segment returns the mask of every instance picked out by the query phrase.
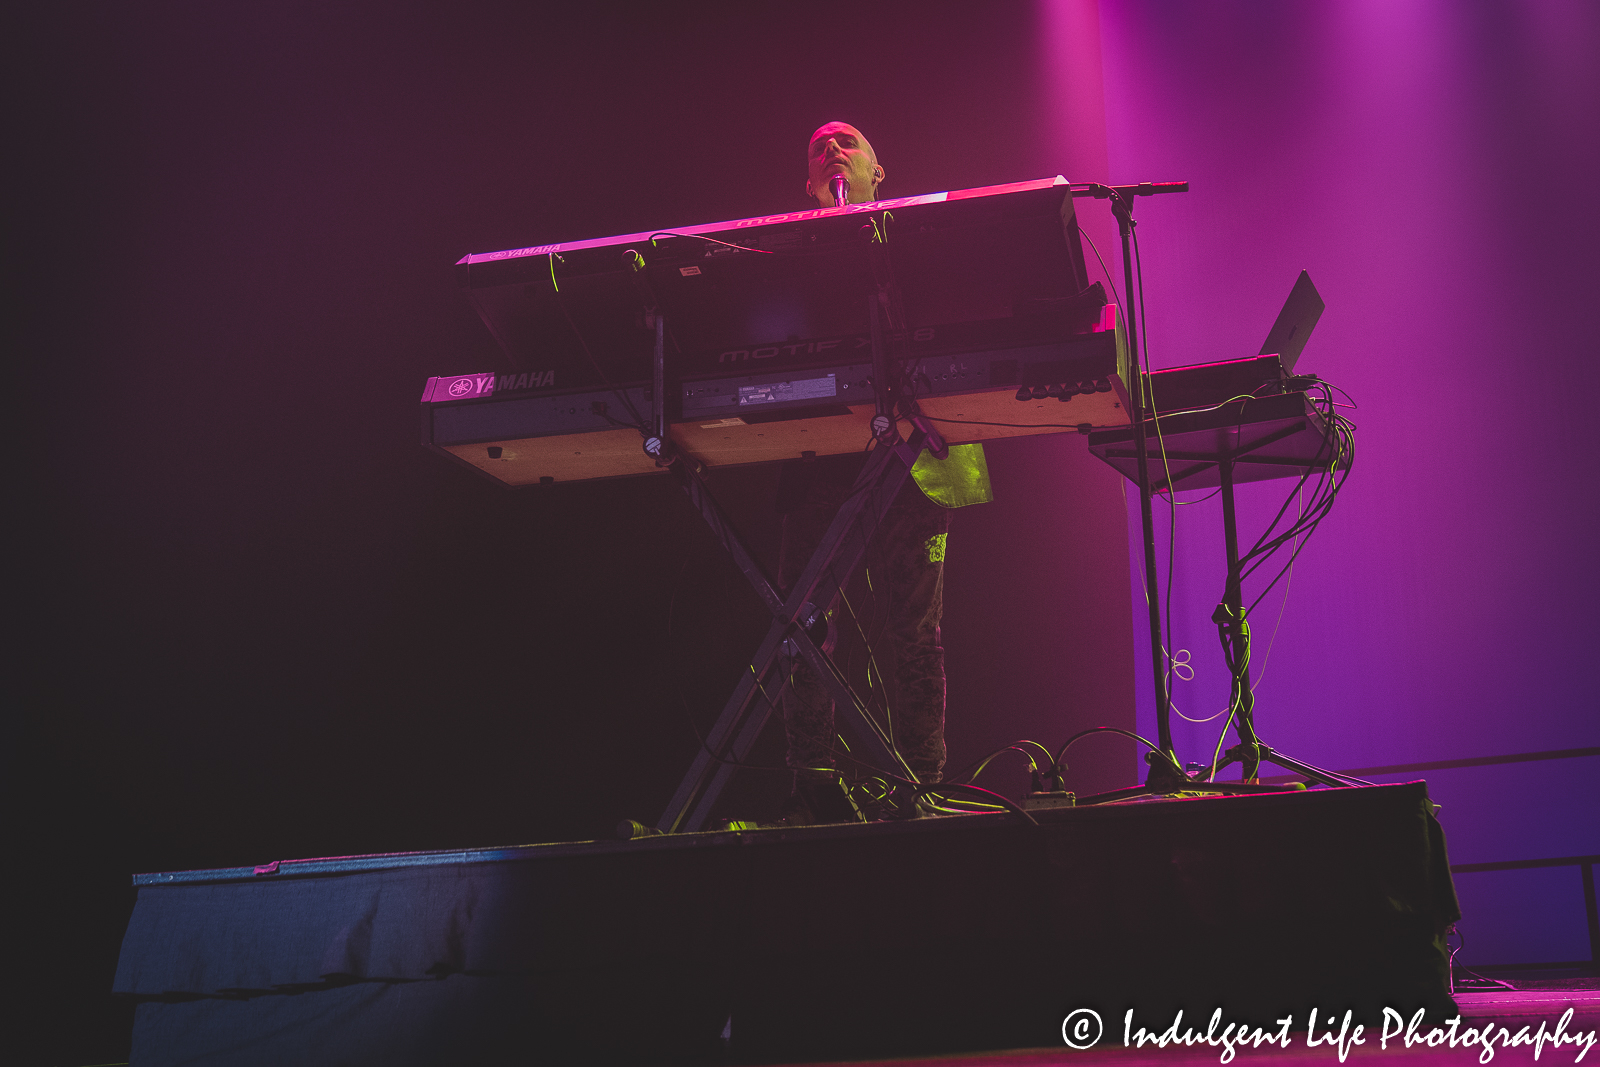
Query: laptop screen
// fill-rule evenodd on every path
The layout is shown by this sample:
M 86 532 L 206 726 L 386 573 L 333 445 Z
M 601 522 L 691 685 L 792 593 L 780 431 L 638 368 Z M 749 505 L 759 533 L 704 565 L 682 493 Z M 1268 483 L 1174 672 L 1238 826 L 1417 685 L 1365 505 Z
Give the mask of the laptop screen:
M 1285 374 L 1291 374 L 1298 358 L 1325 308 L 1325 304 L 1305 270 L 1303 269 L 1260 351 L 1262 355 L 1279 354 Z

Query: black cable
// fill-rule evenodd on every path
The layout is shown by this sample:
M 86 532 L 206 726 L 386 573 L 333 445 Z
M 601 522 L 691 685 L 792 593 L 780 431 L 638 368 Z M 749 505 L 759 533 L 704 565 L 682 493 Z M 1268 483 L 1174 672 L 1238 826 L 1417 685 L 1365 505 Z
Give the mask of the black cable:
M 1240 559 L 1241 567 L 1253 560 L 1269 556 L 1285 543 L 1297 536 L 1300 531 L 1311 528 L 1331 504 L 1331 494 L 1324 498 L 1326 474 L 1320 466 L 1321 449 L 1318 455 L 1307 468 L 1290 492 L 1274 518 L 1255 543 Z M 1275 537 L 1271 536 L 1286 512 L 1288 505 L 1296 500 L 1314 471 L 1318 478 L 1312 493 L 1312 505 L 1282 534 Z M 1243 570 L 1241 575 L 1247 575 L 1261 564 L 1258 563 Z
M 1057 428 L 1071 430 L 1076 430 L 1080 424 L 1061 424 L 1039 423 L 1019 424 L 998 422 L 946 418 L 922 415 L 932 422 L 953 423 L 969 425 L 1032 429 L 1037 428 Z
M 704 753 L 718 763 L 738 768 L 762 771 L 789 772 L 794 769 L 787 766 L 776 766 L 750 763 L 720 756 L 710 748 L 705 736 L 699 730 L 694 718 L 693 711 L 682 688 L 682 680 L 675 663 L 669 669 L 673 682 L 673 690 L 683 708 L 686 720 Z M 676 601 L 683 584 L 682 580 L 692 560 L 686 556 L 670 595 L 664 635 L 670 647 L 674 626 Z M 777 708 L 777 702 L 768 696 L 758 679 L 757 686 L 762 698 L 772 707 Z
M 1250 604 L 1246 613 L 1247 617 L 1271 591 L 1277 583 L 1294 563 L 1309 541 L 1310 537 L 1319 526 L 1322 516 L 1319 516 L 1309 527 L 1305 529 L 1290 558 Z M 1251 567 L 1248 573 L 1252 573 L 1271 556 L 1267 555 L 1262 557 L 1259 563 Z M 1326 505 L 1330 508 L 1334 498 L 1330 496 Z
M 1171 705 L 1176 647 L 1175 632 L 1172 623 L 1172 590 L 1175 577 L 1176 543 L 1176 502 L 1169 457 L 1166 452 L 1164 438 L 1153 394 L 1150 375 L 1149 338 L 1142 281 L 1142 258 L 1136 228 L 1130 217 L 1130 233 L 1134 255 L 1135 288 L 1138 296 L 1139 338 L 1144 374 L 1140 389 L 1152 422 L 1161 458 L 1166 500 L 1169 512 L 1169 557 L 1163 607 L 1166 645 L 1162 650 L 1164 668 L 1163 675 L 1169 709 Z
M 885 635 L 892 612 L 892 590 L 888 590 L 881 599 L 872 580 L 872 565 L 870 561 L 863 568 L 863 577 L 866 583 L 869 608 L 865 632 L 861 634 L 866 655 L 869 674 L 876 673 L 882 688 L 882 703 L 885 717 L 890 748 L 899 755 L 895 737 L 895 721 L 893 709 L 888 700 L 889 685 L 878 661 L 875 642 Z M 888 569 L 886 561 L 879 569 L 880 574 L 886 574 Z M 893 664 L 899 666 L 898 649 Z M 874 545 L 869 540 L 868 551 L 873 552 Z
M 872 715 L 873 706 L 851 690 L 854 701 L 853 707 L 872 727 L 878 730 L 880 737 L 891 752 L 899 759 L 899 754 L 894 745 L 892 733 L 887 734 Z M 865 647 L 873 669 L 876 669 L 876 656 L 871 642 L 866 633 L 862 631 L 859 618 L 853 608 L 849 603 L 846 591 L 841 587 L 840 598 L 849 612 Z M 841 748 L 824 741 L 825 746 L 836 759 L 844 758 L 878 774 L 889 773 L 864 762 L 845 745 Z M 852 503 L 859 495 L 872 491 L 877 483 L 855 484 L 841 504 L 840 509 Z M 863 447 L 863 451 L 869 453 L 877 448 L 879 443 L 875 437 L 868 440 Z M 844 666 L 839 672 L 847 676 L 852 659 L 847 659 Z M 885 704 L 885 715 L 890 721 L 890 727 L 892 731 L 892 716 Z M 877 598 L 874 591 L 873 596 L 874 613 L 876 612 Z M 876 531 L 877 524 L 874 522 L 868 537 Z M 797 657 L 793 670 L 798 670 L 800 661 Z M 886 693 L 887 681 L 879 670 L 879 677 L 884 679 Z M 790 679 L 784 684 L 789 685 L 793 676 L 791 672 Z M 762 696 L 766 697 L 765 690 L 761 688 Z M 840 712 L 835 706 L 835 717 Z M 855 654 L 852 648 L 851 657 Z M 869 697 L 875 695 L 869 692 Z M 828 699 L 833 700 L 831 694 Z
M 605 385 L 622 404 L 634 420 L 632 427 L 638 431 L 642 437 L 648 437 L 650 433 L 645 422 L 625 392 L 618 389 L 596 360 L 561 297 L 554 275 L 554 261 L 555 253 L 550 253 L 552 284 L 556 302 L 591 366 Z M 657 398 L 657 403 L 665 403 L 664 398 Z
M 1005 751 L 1016 750 L 1029 757 L 1031 763 L 1037 766 L 1032 759 L 1031 754 L 1019 746 L 1030 745 L 1042 752 L 1047 760 L 1053 761 L 1052 753 L 1048 748 L 1038 742 L 1028 739 L 1020 739 L 990 753 L 986 756 L 970 762 L 951 774 L 951 777 L 958 777 L 964 774 L 972 767 L 979 766 L 979 770 L 970 775 L 973 780 L 982 769 L 982 765 Z
M 937 793 L 945 789 L 955 789 L 984 794 L 1009 811 L 1021 816 L 1024 820 L 1035 827 L 1039 826 L 1037 820 L 1018 804 L 1002 795 L 976 785 L 959 783 L 913 783 L 908 780 L 900 779 L 906 784 L 910 786 L 918 793 Z
M 1100 266 L 1108 284 L 1110 286 L 1113 302 L 1124 308 L 1116 284 L 1110 271 L 1096 245 L 1086 231 L 1079 227 L 1079 232 L 1083 239 L 1087 240 Z
M 1322 443 L 1279 509 L 1253 546 L 1241 558 L 1241 563 L 1246 562 L 1261 552 L 1268 539 L 1283 517 L 1290 503 L 1294 502 L 1314 472 L 1318 475 L 1318 490 L 1312 495 L 1315 502 L 1322 485 L 1322 474 L 1321 459 L 1329 444 L 1329 434 L 1325 431 Z
M 1461 964 L 1456 964 L 1456 956 L 1465 949 L 1465 936 L 1459 929 L 1458 924 L 1452 924 L 1448 932 L 1456 935 L 1460 940 L 1461 944 L 1455 949 L 1450 952 L 1448 960 L 1451 986 L 1450 991 L 1452 995 L 1456 993 L 1454 972 L 1457 968 L 1483 983 L 1496 988 L 1516 990 L 1513 984 L 1501 980 L 1489 978 Z
M 689 234 L 670 231 L 657 231 L 648 238 L 653 246 L 656 242 L 657 237 L 666 236 L 697 239 L 710 243 L 738 250 L 761 254 L 777 254 L 771 250 L 765 250 L 723 241 L 697 234 Z
M 1314 508 L 1307 511 L 1304 522 L 1298 522 L 1260 549 L 1251 563 L 1241 571 L 1242 578 L 1247 578 L 1266 565 L 1279 548 L 1291 541 L 1298 540 L 1301 547 L 1296 547 L 1296 555 L 1300 551 L 1305 539 L 1314 531 L 1330 507 L 1333 497 L 1314 499 Z
M 1316 501 L 1322 485 L 1322 469 L 1320 463 L 1322 455 L 1328 446 L 1328 439 L 1325 433 L 1323 443 L 1294 486 L 1288 494 L 1274 517 L 1252 547 L 1243 554 L 1240 559 L 1241 566 L 1262 553 L 1272 551 L 1281 541 L 1274 542 L 1270 547 L 1266 547 L 1273 531 L 1282 520 L 1290 503 L 1295 501 L 1314 472 L 1318 475 L 1318 488 L 1313 494 L 1313 501 Z M 1296 525 L 1301 525 L 1304 519 L 1296 519 Z M 1243 418 L 1243 405 L 1241 411 L 1241 427 Z
M 886 723 L 886 730 L 890 750 L 898 752 L 894 740 L 894 718 L 887 696 L 887 681 L 878 664 L 873 643 L 868 634 L 875 624 L 877 608 L 877 599 L 871 589 L 869 577 L 869 597 L 872 603 L 873 614 L 869 616 L 867 626 L 863 628 L 859 617 L 850 601 L 845 589 L 841 587 L 839 594 L 843 606 L 848 613 L 859 637 L 861 646 L 866 656 L 866 668 L 868 672 L 868 699 L 866 703 L 869 711 L 880 710 L 873 700 L 881 700 L 881 707 Z M 842 672 L 848 678 L 852 671 L 857 650 L 852 646 Z M 878 689 L 874 689 L 871 678 L 875 673 L 879 681 Z
M 1336 476 L 1320 466 L 1320 452 L 1318 460 L 1318 478 L 1312 490 L 1311 503 L 1294 522 L 1275 538 L 1270 536 L 1288 506 L 1298 498 L 1310 476 L 1310 468 L 1294 487 L 1273 522 L 1240 562 L 1250 562 L 1241 572 L 1247 576 L 1263 565 L 1276 550 L 1293 539 L 1309 535 L 1331 509 L 1338 490 L 1349 473 L 1350 448 L 1341 448 L 1330 463 L 1330 467 L 1336 468 L 1342 457 L 1346 461 L 1346 467 L 1342 474 Z M 1343 434 L 1337 434 L 1342 442 L 1348 440 Z
M 1322 405 L 1307 391 L 1312 407 L 1324 417 L 1324 434 L 1316 453 L 1254 545 L 1240 558 L 1239 577 L 1241 607 L 1238 619 L 1231 615 L 1218 623 L 1218 638 L 1230 677 L 1229 715 L 1223 728 L 1207 779 L 1213 780 L 1218 770 L 1222 743 L 1229 727 L 1246 706 L 1253 688 L 1247 680 L 1252 648 L 1248 618 L 1293 565 L 1332 506 L 1353 465 L 1354 439 L 1348 422 L 1334 411 L 1331 386 L 1323 385 Z M 1290 541 L 1295 541 L 1294 549 L 1287 561 L 1246 608 L 1242 602 L 1243 583 Z M 1318 475 L 1311 491 L 1311 503 L 1280 533 L 1274 535 L 1290 504 L 1300 499 L 1313 473 Z M 1307 768 L 1329 777 L 1352 781 L 1361 781 L 1304 764 Z M 1240 421 L 1234 432 L 1241 433 L 1245 404 L 1241 404 Z
M 1004 746 L 995 750 L 979 760 L 971 762 L 947 777 L 947 781 L 958 779 L 967 774 L 968 768 L 976 767 L 967 778 L 968 783 L 974 781 L 987 767 L 990 762 L 1003 753 L 1009 751 L 1016 751 L 1022 754 L 1029 762 L 1031 767 L 1034 771 L 1038 770 L 1037 762 L 1027 750 L 1021 747 L 1021 742 Z M 1044 752 L 1049 755 L 1047 748 Z
M 1323 444 L 1267 528 L 1251 549 L 1241 559 L 1241 564 L 1259 556 L 1268 555 L 1303 530 L 1313 528 L 1331 507 L 1332 501 L 1353 467 L 1354 436 L 1346 427 L 1346 420 L 1331 411 L 1331 398 L 1325 390 L 1325 399 L 1330 406 L 1326 414 Z M 1313 506 L 1286 533 L 1269 542 L 1268 538 L 1309 479 L 1314 470 L 1319 477 L 1313 494 Z M 1324 454 L 1332 451 L 1331 455 L 1324 466 Z M 1342 474 L 1338 473 L 1341 460 L 1345 462 Z M 1336 439 L 1340 447 L 1333 447 Z
M 1288 570 L 1329 511 L 1353 468 L 1354 439 L 1348 428 L 1337 422 L 1330 425 L 1328 441 L 1338 439 L 1339 445 L 1325 470 L 1321 470 L 1317 486 L 1313 492 L 1312 505 L 1303 516 L 1278 537 L 1267 543 L 1258 542 L 1252 553 L 1257 559 L 1243 574 L 1248 575 L 1259 569 L 1276 550 L 1291 539 L 1300 538 L 1291 558 L 1251 604 L 1251 611 L 1264 598 Z M 1303 479 L 1294 489 L 1297 495 L 1304 483 Z M 1341 461 L 1344 465 L 1342 471 L 1338 469 Z
M 1062 760 L 1068 748 L 1073 744 L 1085 737 L 1098 733 L 1115 733 L 1135 740 L 1143 744 L 1153 751 L 1166 755 L 1159 746 L 1134 732 L 1114 727 L 1094 727 L 1079 732 L 1071 736 L 1056 753 L 1053 761 L 1054 771 L 1058 774 L 1065 769 Z M 1184 773 L 1174 759 L 1172 764 L 1179 772 Z
M 1296 763 L 1318 774 L 1365 786 L 1369 786 L 1377 784 L 1344 773 L 1325 769 L 1308 763 L 1302 760 L 1295 760 Z
M 1233 723 L 1238 711 L 1238 707 L 1230 702 L 1229 713 L 1219 734 L 1219 738 L 1214 750 L 1213 758 L 1209 769 L 1204 778 L 1204 783 L 1211 783 L 1215 781 L 1215 776 L 1221 767 L 1221 752 L 1229 728 Z M 1234 691 L 1230 688 L 1230 699 Z

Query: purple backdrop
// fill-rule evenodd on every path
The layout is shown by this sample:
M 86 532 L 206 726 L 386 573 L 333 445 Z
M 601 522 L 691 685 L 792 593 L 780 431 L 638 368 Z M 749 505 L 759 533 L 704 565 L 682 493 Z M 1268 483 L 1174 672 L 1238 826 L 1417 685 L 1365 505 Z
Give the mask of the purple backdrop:
M 1266 741 L 1323 767 L 1357 768 L 1594 746 L 1600 739 L 1594 692 L 1597 485 L 1586 409 L 1598 383 L 1592 319 L 1598 213 L 1583 180 L 1600 171 L 1600 8 L 1584 3 L 1102 3 L 1109 162 L 1116 181 L 1190 180 L 1192 192 L 1139 202 L 1151 365 L 1163 367 L 1255 354 L 1299 269 L 1308 269 L 1329 306 L 1299 364 L 1345 389 L 1359 404 L 1355 473 L 1295 568 L 1286 599 L 1275 589 L 1255 614 L 1257 723 Z M 1587 758 L 1429 774 L 1458 863 L 1521 860 L 1600 852 L 1600 759 Z M 1185 715 L 1204 719 L 1226 706 L 1227 683 L 1210 617 L 1224 580 L 1220 506 L 1214 500 L 1178 508 L 1172 647 L 1191 650 L 1195 679 L 1175 682 L 1175 700 Z M 1286 480 L 1240 488 L 1241 537 L 1249 544 L 1291 488 Z M 1575 869 L 1559 900 L 1569 960 L 1588 957 Z M 1222 719 L 1201 726 L 1177 720 L 1174 733 L 1185 759 L 1208 760 Z M 1139 672 L 1141 729 L 1154 729 L 1150 680 Z M 1463 898 L 1475 896 L 1477 876 L 1463 876 Z M 1157 509 L 1165 560 L 1168 513 Z

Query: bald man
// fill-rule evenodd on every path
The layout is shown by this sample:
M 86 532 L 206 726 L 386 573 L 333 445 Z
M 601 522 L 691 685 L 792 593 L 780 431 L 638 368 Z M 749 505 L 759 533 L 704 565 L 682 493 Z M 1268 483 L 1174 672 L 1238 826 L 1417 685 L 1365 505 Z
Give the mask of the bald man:
M 941 635 L 943 566 L 951 508 L 990 500 L 987 471 L 980 445 L 953 446 L 950 460 L 938 461 L 924 452 L 871 541 L 866 562 L 873 591 L 883 602 L 891 663 L 877 664 L 894 675 L 898 693 L 888 725 L 896 748 L 920 782 L 939 782 L 945 761 L 944 723 L 946 689 Z M 787 765 L 794 771 L 794 787 L 781 815 L 785 823 L 797 825 L 834 818 L 840 812 L 833 703 L 825 687 L 802 660 L 795 659 L 782 700 L 787 739 Z M 786 590 L 795 583 L 861 471 L 865 457 L 855 453 L 787 464 L 779 489 L 779 510 L 784 512 L 779 581 Z M 848 178 L 848 203 L 874 202 L 885 172 L 867 138 L 852 125 L 834 120 L 818 128 L 809 140 L 806 193 L 823 208 L 837 206 L 830 185 L 835 174 Z M 839 625 L 831 621 L 825 649 L 831 653 Z M 835 619 L 837 604 L 828 606 L 830 620 Z
M 808 145 L 808 176 L 805 193 L 824 207 L 837 207 L 830 186 L 830 179 L 836 174 L 843 174 L 850 180 L 848 203 L 864 203 L 876 200 L 877 187 L 884 179 L 885 173 L 867 139 L 854 127 L 846 123 L 834 121 L 823 125 L 814 132 Z

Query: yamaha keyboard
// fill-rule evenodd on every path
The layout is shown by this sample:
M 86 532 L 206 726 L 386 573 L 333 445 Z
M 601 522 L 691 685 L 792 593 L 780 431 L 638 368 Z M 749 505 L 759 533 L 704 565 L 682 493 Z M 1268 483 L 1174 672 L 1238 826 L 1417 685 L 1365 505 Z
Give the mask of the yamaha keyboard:
M 645 326 L 644 307 L 659 307 L 667 325 L 666 415 L 676 447 L 705 465 L 738 464 L 861 451 L 872 438 L 867 425 L 874 411 L 870 331 L 864 295 L 874 283 L 864 243 L 873 234 L 888 249 L 901 328 L 885 339 L 904 388 L 950 443 L 1126 425 L 1128 358 L 1122 325 L 1098 287 L 1087 286 L 1070 188 L 1059 178 L 469 256 L 457 263 L 461 285 L 506 354 L 506 371 L 430 378 L 423 396 L 423 443 L 509 485 L 654 473 L 659 469 L 640 444 L 656 402 L 650 384 L 653 331 Z

